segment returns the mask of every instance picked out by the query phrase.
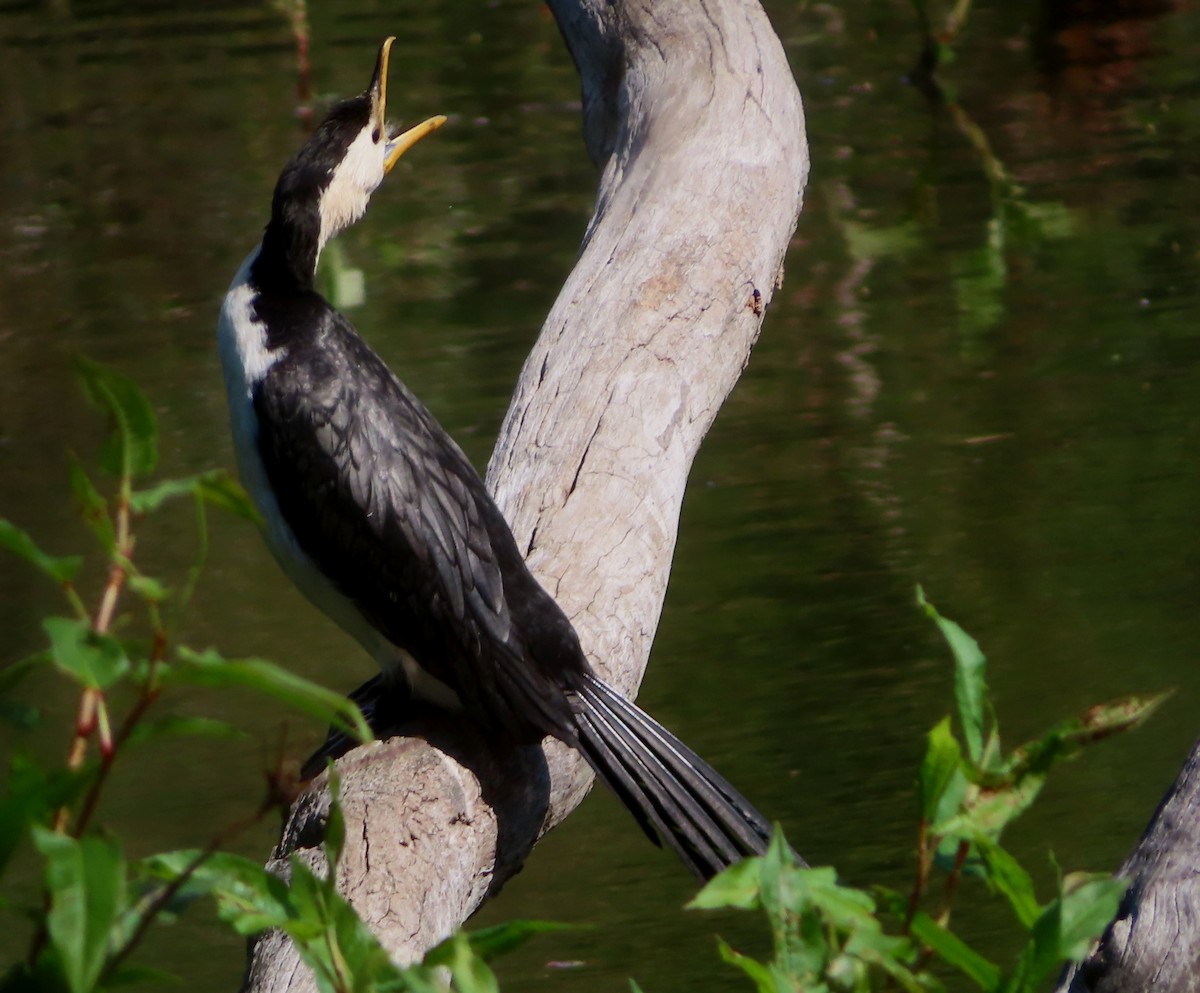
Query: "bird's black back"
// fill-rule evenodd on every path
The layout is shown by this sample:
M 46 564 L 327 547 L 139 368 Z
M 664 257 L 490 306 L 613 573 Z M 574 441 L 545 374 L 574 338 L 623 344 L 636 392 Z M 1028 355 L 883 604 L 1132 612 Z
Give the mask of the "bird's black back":
M 253 389 L 259 452 L 281 512 L 305 553 L 380 634 L 410 654 L 425 671 L 451 688 L 476 720 L 527 741 L 549 734 L 575 742 L 575 691 L 589 669 L 572 626 L 555 602 L 530 575 L 508 527 L 474 468 L 442 427 L 361 338 L 349 322 L 315 292 L 260 292 L 254 302 L 255 317 L 268 328 L 267 348 L 285 350 Z

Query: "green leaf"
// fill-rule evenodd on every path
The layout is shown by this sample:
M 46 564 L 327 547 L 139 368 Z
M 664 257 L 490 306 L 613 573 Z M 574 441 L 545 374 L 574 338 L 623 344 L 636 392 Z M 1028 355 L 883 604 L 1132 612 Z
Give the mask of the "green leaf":
M 184 736 L 231 740 L 240 740 L 247 737 L 246 732 L 224 721 L 202 717 L 167 716 L 153 721 L 143 719 L 134 726 L 128 737 L 128 744 L 140 744 L 166 737 L 179 737 Z
M 129 503 L 131 511 L 138 515 L 145 515 L 156 511 L 167 501 L 183 497 L 190 497 L 195 495 L 198 487 L 197 476 L 168 480 L 157 483 L 148 489 L 135 491 L 130 494 Z
M 985 836 L 975 838 L 976 847 L 987 869 L 987 878 L 1008 900 L 1022 926 L 1026 929 L 1031 929 L 1042 911 L 1035 894 L 1032 879 L 1011 854 Z
M 136 866 L 140 875 L 172 883 L 191 870 L 179 894 L 177 902 L 186 903 L 202 896 L 212 897 L 218 905 L 218 916 L 239 934 L 249 936 L 266 929 L 284 925 L 293 914 L 286 884 L 257 862 L 230 853 L 213 853 L 197 865 L 198 851 L 178 851 L 156 855 L 143 860 Z
M 1001 981 L 1001 969 L 976 952 L 958 937 L 938 924 L 924 912 L 918 912 L 913 919 L 910 931 L 915 939 L 938 955 L 943 961 L 959 970 L 984 991 L 998 991 Z
M 292 880 L 288 892 L 293 912 L 282 926 L 292 939 L 303 961 L 312 970 L 322 993 L 366 993 L 382 984 L 403 986 L 403 973 L 392 962 L 379 942 L 331 883 L 316 876 L 303 861 L 293 856 L 291 863 Z M 469 993 L 460 985 L 460 993 Z
M 330 808 L 326 818 L 325 830 L 322 843 L 330 869 L 330 874 L 334 874 L 344 847 L 346 833 L 344 816 L 340 802 L 340 778 L 335 768 L 331 768 L 329 775 L 329 788 L 331 799 Z
M 130 670 L 131 664 L 121 644 L 110 635 L 93 632 L 86 621 L 72 618 L 51 617 L 43 619 L 43 627 L 50 640 L 53 660 L 57 668 L 84 687 L 103 691 L 113 685 Z
M 772 973 L 765 965 L 750 957 L 736 951 L 722 939 L 718 939 L 718 948 L 722 961 L 739 969 L 753 981 L 759 993 L 782 993 L 786 987 L 777 987 Z
M 12 692 L 28 675 L 41 666 L 52 660 L 50 653 L 44 649 L 21 659 L 0 667 L 0 695 L 6 695 Z
M 1129 885 L 1129 880 L 1103 875 L 1085 874 L 1073 874 L 1065 880 L 1062 889 L 1062 927 L 1061 942 L 1058 954 L 1061 958 L 1080 962 L 1089 952 L 1093 941 L 1102 935 L 1117 915 Z
M 226 472 L 219 470 L 202 475 L 197 493 L 206 503 L 225 510 L 261 527 L 263 520 L 250 497 L 240 484 Z
M 0 722 L 20 731 L 28 731 L 38 726 L 41 720 L 41 713 L 38 708 L 25 702 L 5 697 L 0 697 Z
M 1146 721 L 1170 695 L 1170 691 L 1146 698 L 1134 696 L 1091 707 L 1082 717 L 1063 722 L 1044 734 L 1041 738 L 1020 747 L 1013 752 L 1002 772 L 1008 776 L 1047 772 L 1051 766 L 1061 759 L 1074 757 L 1087 745 L 1136 728 Z
M 930 833 L 958 838 L 973 839 L 980 835 L 994 838 L 999 836 L 1005 827 L 1027 809 L 1036 798 L 1045 782 L 1045 775 L 1029 773 L 1010 785 L 994 789 L 981 790 L 963 812 L 931 827 Z
M 115 546 L 115 534 L 113 522 L 109 514 L 106 500 L 93 483 L 84 467 L 77 457 L 72 454 L 69 460 L 69 482 L 80 512 L 84 520 L 96 535 L 105 551 L 110 554 Z
M 146 514 L 156 511 L 167 501 L 183 497 L 194 497 L 257 523 L 262 521 L 249 497 L 238 483 L 223 470 L 211 470 L 184 478 L 163 481 L 148 489 L 134 492 L 130 497 L 130 507 L 136 514 Z
M 137 574 L 129 574 L 126 580 L 126 584 L 131 592 L 148 602 L 157 604 L 166 601 L 171 595 L 171 591 L 158 580 L 148 576 Z
M 1049 903 L 1033 926 L 1030 939 L 1018 958 L 1016 968 L 1003 988 L 1006 993 L 1034 993 L 1050 977 L 1059 971 L 1062 960 L 1059 953 L 1062 945 L 1062 909 L 1060 899 L 1055 899 Z
M 101 449 L 100 462 L 103 468 L 116 478 L 129 479 L 152 472 L 157 462 L 157 427 L 155 415 L 149 401 L 132 380 L 116 371 L 78 356 L 75 365 L 88 399 L 109 416 L 111 434 Z
M 357 705 L 347 697 L 287 671 L 274 663 L 255 658 L 227 660 L 211 649 L 199 654 L 181 646 L 177 662 L 164 670 L 161 677 L 163 684 L 186 684 L 213 687 L 241 686 L 263 693 L 321 721 L 330 724 L 361 742 L 372 741 L 373 736 Z
M 190 872 L 180 891 L 177 904 L 208 895 L 217 901 L 219 917 L 245 936 L 276 926 L 286 931 L 304 962 L 312 971 L 323 993 L 384 993 L 404 990 L 413 993 L 446 993 L 433 968 L 399 969 L 330 881 L 320 878 L 299 857 L 291 859 L 291 885 L 250 860 L 226 853 L 211 854 L 197 865 L 198 852 L 183 851 L 152 856 L 139 864 L 138 869 L 144 875 L 154 880 L 173 881 Z
M 47 929 L 63 965 L 72 993 L 87 993 L 95 987 L 103 971 L 109 952 L 109 935 L 126 905 L 125 862 L 119 846 L 114 840 L 93 833 L 76 839 L 35 826 L 34 843 L 45 859 L 45 875 L 50 904 L 47 916 Z
M 31 826 L 48 824 L 53 811 L 67 804 L 76 797 L 87 780 L 86 774 L 60 769 L 49 772 L 21 754 L 12 756 L 4 792 L 0 799 L 0 874 L 5 870 L 18 846 L 28 835 Z
M 759 860 L 759 898 L 762 906 L 776 931 L 777 939 L 785 936 L 781 924 L 788 915 L 801 909 L 794 897 L 791 870 L 794 864 L 782 839 L 782 831 L 776 826 L 766 852 Z M 832 872 L 832 870 L 819 869 L 815 872 Z
M 925 600 L 923 591 L 919 586 L 917 591 L 918 603 L 936 623 L 952 652 L 955 662 L 955 684 L 957 705 L 969 756 L 974 763 L 979 764 L 983 755 L 986 685 L 984 679 L 986 660 L 976 641 L 956 623 L 941 616 L 930 602 Z
M 569 930 L 578 930 L 580 926 L 540 920 L 517 920 L 467 933 L 472 952 L 488 961 L 514 950 L 538 934 Z M 450 938 L 429 951 L 424 958 L 424 963 L 429 966 L 448 965 L 452 952 Z
M 460 993 L 498 993 L 498 985 L 494 974 L 485 961 L 474 952 L 467 936 L 462 932 L 457 932 L 446 944 L 450 945 L 448 960 L 445 964 L 449 967 L 453 980 L 453 988 Z
M 918 784 L 921 815 L 928 824 L 937 821 L 943 797 L 959 771 L 962 759 L 960 746 L 951 731 L 950 718 L 946 717 L 929 732 L 926 751 L 919 771 Z
M 911 938 L 883 934 L 879 921 L 872 919 L 872 926 L 856 929 L 844 947 L 844 955 L 858 959 L 872 968 L 883 971 L 908 993 L 929 993 L 931 977 L 924 973 L 914 973 L 909 965 L 918 958 Z
M 56 557 L 47 554 L 38 547 L 29 534 L 6 519 L 0 517 L 0 547 L 22 558 L 39 570 L 61 584 L 72 582 L 84 560 L 79 556 Z
M 723 908 L 754 909 L 760 906 L 760 858 L 752 857 L 739 861 L 708 881 L 696 896 L 686 905 L 686 909 L 719 909 Z
M 798 869 L 794 871 L 795 888 L 800 899 L 791 901 L 789 907 L 793 912 L 807 904 L 819 910 L 828 921 L 840 929 L 849 931 L 856 928 L 878 926 L 874 918 L 875 904 L 870 895 L 861 890 L 840 884 L 837 880 L 836 872 L 832 867 Z

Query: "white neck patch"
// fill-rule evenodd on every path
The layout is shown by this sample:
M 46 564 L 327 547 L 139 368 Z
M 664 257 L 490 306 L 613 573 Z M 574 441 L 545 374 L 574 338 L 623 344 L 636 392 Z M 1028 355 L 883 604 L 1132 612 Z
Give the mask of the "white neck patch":
M 378 142 L 372 140 L 372 126 L 361 131 L 349 147 L 345 156 L 333 173 L 330 183 L 322 195 L 319 206 L 321 224 L 318 248 L 318 253 L 332 238 L 359 219 L 365 212 L 371 195 L 384 179 L 385 144 L 382 134 Z
M 264 377 L 271 366 L 286 355 L 286 348 L 281 348 L 273 351 L 268 348 L 266 326 L 254 315 L 253 306 L 256 291 L 250 280 L 250 269 L 262 249 L 256 248 L 247 257 L 238 271 L 223 302 L 218 323 L 218 345 L 228 394 L 232 408 L 235 397 L 248 397 L 253 386 Z

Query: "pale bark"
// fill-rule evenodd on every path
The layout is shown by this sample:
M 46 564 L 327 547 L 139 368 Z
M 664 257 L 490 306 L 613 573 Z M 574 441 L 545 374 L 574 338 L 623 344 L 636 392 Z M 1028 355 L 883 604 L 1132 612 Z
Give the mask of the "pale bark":
M 1200 744 L 1198 740 L 1134 850 L 1116 874 L 1131 881 L 1117 917 L 1083 963 L 1068 970 L 1055 993 L 1195 993 L 1200 990 L 1200 833 Z
M 550 0 L 582 79 L 586 144 L 602 174 L 595 209 L 581 252 L 522 372 L 489 468 L 488 482 L 534 572 L 569 614 L 596 669 L 621 690 L 634 693 L 644 670 L 664 598 L 686 478 L 700 442 L 746 363 L 781 274 L 783 258 L 799 213 L 808 164 L 801 100 L 779 41 L 755 0 Z M 348 837 L 338 884 L 398 961 L 409 962 L 453 931 L 518 869 L 539 836 L 564 818 L 586 794 L 592 775 L 573 752 L 557 743 L 502 752 L 453 722 L 429 718 L 426 739 L 404 737 L 357 749 L 338 763 Z M 286 940 L 269 934 L 254 948 L 246 989 L 279 992 L 314 988 Z M 296 805 L 277 852 L 281 869 L 290 851 L 315 859 L 328 798 L 319 779 Z M 645 843 L 631 820 L 630 844 Z

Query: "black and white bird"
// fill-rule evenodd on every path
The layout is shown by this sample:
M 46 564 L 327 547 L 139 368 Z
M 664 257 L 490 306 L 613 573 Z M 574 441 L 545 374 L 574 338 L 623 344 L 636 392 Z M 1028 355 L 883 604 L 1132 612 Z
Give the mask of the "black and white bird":
M 386 40 L 366 92 L 337 104 L 280 174 L 262 243 L 246 258 L 225 299 L 219 320 L 219 342 L 240 476 L 263 516 L 266 541 L 284 570 L 305 595 L 367 649 L 395 690 L 456 713 L 514 742 L 536 742 L 549 735 L 576 747 L 657 844 L 656 833 L 703 879 L 767 845 L 771 826 L 732 786 L 678 739 L 596 676 L 566 615 L 529 572 L 507 524 L 472 465 L 440 424 L 339 313 L 313 287 L 318 257 L 328 241 L 363 215 L 370 197 L 403 152 L 445 121 L 440 116 L 390 138 L 384 114 L 390 39 Z

